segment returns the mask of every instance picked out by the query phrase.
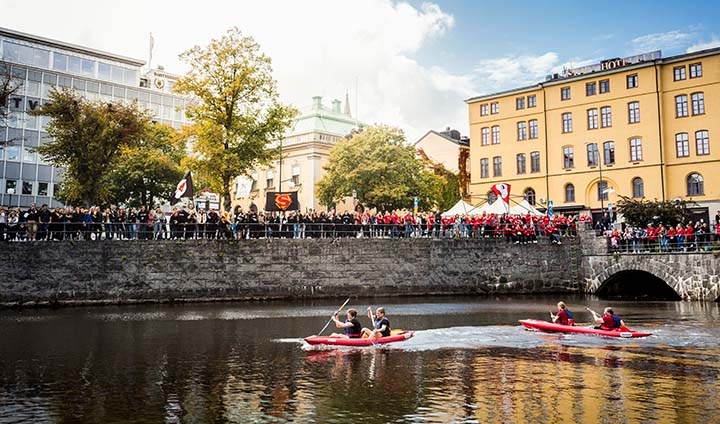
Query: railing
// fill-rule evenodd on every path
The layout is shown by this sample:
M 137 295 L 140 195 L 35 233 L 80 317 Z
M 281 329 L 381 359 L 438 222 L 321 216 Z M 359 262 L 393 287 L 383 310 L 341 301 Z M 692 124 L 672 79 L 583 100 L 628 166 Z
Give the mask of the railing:
M 82 240 L 155 240 L 178 239 L 186 240 L 203 239 L 236 239 L 284 238 L 291 239 L 357 238 L 390 239 L 410 238 L 503 239 L 515 243 L 533 243 L 544 237 L 559 244 L 563 238 L 576 236 L 574 228 L 563 228 L 549 234 L 537 225 L 519 233 L 515 230 L 491 225 L 474 226 L 465 224 L 443 225 L 391 224 L 313 223 L 213 223 L 200 224 L 194 223 L 155 223 L 151 224 L 118 222 L 92 223 L 72 222 L 50 223 L 23 223 L 4 225 L 0 224 L 0 241 Z
M 646 238 L 619 239 L 614 243 L 611 237 L 605 237 L 607 244 L 607 249 L 608 253 L 630 254 L 637 253 L 674 253 L 697 252 L 706 252 L 714 250 L 720 250 L 720 238 L 717 234 L 711 233 L 694 235 L 692 239 L 688 239 L 680 237 L 662 237 L 651 240 Z

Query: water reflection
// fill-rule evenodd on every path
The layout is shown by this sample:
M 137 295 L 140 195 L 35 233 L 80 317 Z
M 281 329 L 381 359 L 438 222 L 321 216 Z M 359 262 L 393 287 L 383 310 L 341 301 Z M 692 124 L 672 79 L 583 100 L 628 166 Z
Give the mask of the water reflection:
M 86 308 L 46 311 L 1 311 L 0 321 L 0 422 L 136 422 L 195 423 L 218 422 L 368 422 L 717 422 L 720 418 L 714 407 L 719 404 L 720 334 L 717 304 L 662 302 L 643 304 L 613 304 L 633 326 L 653 330 L 654 337 L 639 340 L 609 339 L 579 335 L 550 335 L 526 331 L 516 324 L 519 318 L 544 318 L 556 299 L 530 298 L 427 299 L 382 301 L 396 325 L 418 330 L 412 340 L 381 348 L 316 349 L 301 345 L 301 338 L 318 330 L 326 314 L 337 306 L 328 301 L 299 304 L 191 305 L 168 307 Z M 603 304 L 592 298 L 564 299 L 570 303 L 600 308 Z

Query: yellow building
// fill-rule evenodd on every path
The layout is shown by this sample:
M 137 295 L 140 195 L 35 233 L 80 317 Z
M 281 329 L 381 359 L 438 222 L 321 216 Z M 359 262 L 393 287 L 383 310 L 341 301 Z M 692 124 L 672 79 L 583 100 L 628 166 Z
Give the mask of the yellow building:
M 470 191 L 475 204 L 489 196 L 491 185 L 501 182 L 512 184 L 511 195 L 524 195 L 530 203 L 560 211 L 590 210 L 596 215 L 615 204 L 619 196 L 666 200 L 680 198 L 695 201 L 705 216 L 720 209 L 720 147 L 717 143 L 720 132 L 720 47 L 666 58 L 658 51 L 620 59 L 610 59 L 595 65 L 566 70 L 561 74 L 549 75 L 545 81 L 534 85 L 468 99 L 470 134 L 471 180 Z

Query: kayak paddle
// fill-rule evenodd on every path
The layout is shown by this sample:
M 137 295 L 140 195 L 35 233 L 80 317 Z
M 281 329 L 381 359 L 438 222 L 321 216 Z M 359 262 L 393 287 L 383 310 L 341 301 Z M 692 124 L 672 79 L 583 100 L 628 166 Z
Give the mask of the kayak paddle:
M 350 300 L 350 296 L 334 314 L 333 312 L 333 314 L 330 319 L 320 331 L 318 334 L 319 336 L 325 330 L 332 321 L 335 316 L 336 315 L 340 313 L 340 312 L 346 305 L 349 301 Z

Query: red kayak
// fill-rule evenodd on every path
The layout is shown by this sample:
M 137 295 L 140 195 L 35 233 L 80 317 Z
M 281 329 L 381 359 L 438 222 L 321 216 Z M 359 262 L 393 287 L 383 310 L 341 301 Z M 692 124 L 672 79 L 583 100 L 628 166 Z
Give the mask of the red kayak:
M 311 336 L 304 339 L 304 340 L 311 345 L 323 345 L 346 346 L 370 346 L 376 344 L 385 344 L 404 341 L 414 336 L 414 331 L 403 331 L 403 332 L 374 340 L 369 338 L 349 338 L 337 337 L 315 336 Z
M 539 320 L 530 319 L 520 320 L 518 321 L 527 328 L 533 330 L 549 332 L 592 334 L 609 337 L 632 338 L 646 337 L 651 335 L 651 333 L 632 331 L 608 330 L 602 330 L 589 327 L 563 325 Z

